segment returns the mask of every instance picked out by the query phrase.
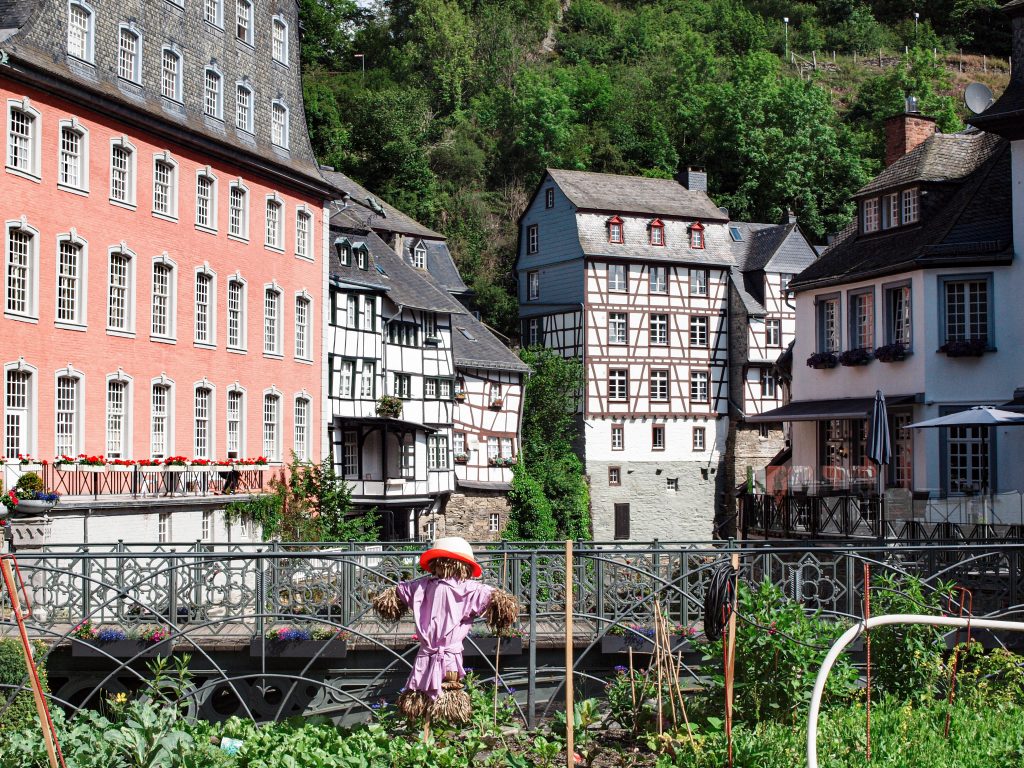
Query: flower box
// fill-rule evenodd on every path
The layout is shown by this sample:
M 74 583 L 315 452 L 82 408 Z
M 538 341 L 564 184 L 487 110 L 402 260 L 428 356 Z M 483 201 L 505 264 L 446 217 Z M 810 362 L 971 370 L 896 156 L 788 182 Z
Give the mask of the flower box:
M 71 463 L 55 463 L 54 466 L 59 472 L 78 472 L 79 465 Z
M 136 466 L 132 465 L 126 465 L 112 464 L 107 467 L 110 471 L 114 472 L 129 473 L 134 472 Z
M 183 473 L 192 469 L 188 466 L 184 465 L 166 465 L 162 468 L 165 472 L 174 473 Z
M 897 362 L 905 360 L 908 354 L 908 351 L 905 345 L 899 342 L 881 346 L 876 349 L 874 353 L 875 358 L 880 362 L 885 363 Z
M 454 458 L 455 463 L 460 464 L 464 464 L 468 463 L 468 455 L 463 454 L 461 455 L 455 455 Z
M 48 501 L 37 499 L 20 499 L 14 511 L 21 514 L 33 514 L 37 515 L 46 513 L 56 505 L 57 501 Z
M 623 635 L 604 635 L 601 640 L 601 653 L 606 654 L 616 654 L 627 653 L 631 647 L 635 653 L 653 653 L 655 649 L 653 638 L 643 637 L 630 631 Z M 687 653 L 693 650 L 688 638 L 680 635 L 674 635 L 670 637 L 671 652 L 676 653 L 682 652 Z
M 838 365 L 839 359 L 837 355 L 831 352 L 819 352 L 809 356 L 806 362 L 807 366 L 817 370 L 829 369 L 834 368 Z
M 960 341 L 949 341 L 942 345 L 938 351 L 943 353 L 948 357 L 952 358 L 971 357 L 981 357 L 987 350 L 987 342 L 979 339 L 974 340 Z
M 455 401 L 460 402 L 464 402 L 466 399 L 466 392 L 455 392 L 454 397 Z
M 253 637 L 250 643 L 250 657 L 255 658 L 263 657 L 281 659 L 290 659 L 306 661 L 316 658 L 315 662 L 343 659 L 347 656 L 347 640 L 338 638 L 332 638 L 324 640 L 304 640 L 282 641 L 259 637 Z
M 501 643 L 501 656 L 518 656 L 522 654 L 523 646 L 522 637 L 504 637 L 500 638 L 490 636 L 482 637 L 468 637 L 464 643 L 464 656 L 480 656 L 493 658 L 496 654 L 499 639 Z
M 873 355 L 868 349 L 862 348 L 858 348 L 845 351 L 839 355 L 838 359 L 840 364 L 845 367 L 854 367 L 868 365 L 873 359 Z
M 25 473 L 42 471 L 42 464 L 36 462 L 22 463 L 16 460 L 13 460 L 6 462 L 6 466 L 19 470 Z
M 77 471 L 87 473 L 101 473 L 106 471 L 107 467 L 106 465 L 89 465 L 81 464 L 77 466 Z
M 140 659 L 152 659 L 158 656 L 170 656 L 172 651 L 171 642 L 167 640 L 156 643 L 150 643 L 143 640 L 132 639 L 116 640 L 108 642 L 91 641 L 72 638 L 72 657 L 105 658 L 111 656 L 117 659 L 131 659 L 137 656 Z

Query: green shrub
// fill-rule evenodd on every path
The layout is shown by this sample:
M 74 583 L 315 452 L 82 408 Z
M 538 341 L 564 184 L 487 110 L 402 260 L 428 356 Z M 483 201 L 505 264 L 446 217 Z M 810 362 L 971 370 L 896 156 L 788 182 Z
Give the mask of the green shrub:
M 10 731 L 28 727 L 39 727 L 38 717 L 32 692 L 28 685 L 28 681 L 22 646 L 20 640 L 4 637 L 0 642 L 0 686 L 0 709 L 10 698 L 15 688 L 25 685 L 25 689 L 18 692 L 10 706 L 0 716 L 0 732 L 6 733 Z M 45 664 L 40 664 L 38 670 L 44 693 L 49 693 Z M 34 657 L 38 659 L 44 658 L 47 648 L 44 644 L 37 642 L 33 644 Z
M 37 473 L 26 473 L 19 478 L 15 486 L 15 491 L 20 499 L 32 499 L 37 492 L 44 492 L 45 488 L 42 478 Z

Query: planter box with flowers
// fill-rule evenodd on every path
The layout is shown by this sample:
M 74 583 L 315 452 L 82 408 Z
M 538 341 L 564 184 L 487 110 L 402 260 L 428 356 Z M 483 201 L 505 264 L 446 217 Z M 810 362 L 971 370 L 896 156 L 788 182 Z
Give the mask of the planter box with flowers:
M 113 459 L 108 465 L 108 469 L 113 472 L 130 473 L 135 471 L 136 462 L 134 460 L 118 459 Z
M 819 352 L 811 354 L 807 359 L 806 364 L 809 367 L 820 370 L 833 368 L 837 366 L 839 361 L 837 355 L 831 352 Z
M 464 402 L 466 399 L 466 393 L 462 391 L 456 391 L 454 394 L 454 400 L 457 402 Z
M 180 473 L 188 471 L 188 459 L 184 456 L 169 456 L 162 461 L 165 472 Z
M 87 621 L 78 625 L 72 632 L 72 657 L 131 659 L 141 660 L 170 655 L 172 649 L 167 630 L 159 627 L 144 627 L 130 633 L 115 627 L 105 627 L 96 629 Z
M 163 471 L 163 461 L 159 459 L 140 459 L 135 463 L 141 472 L 148 472 L 150 473 Z
M 206 472 L 211 471 L 214 467 L 214 461 L 207 459 L 192 459 L 189 463 L 190 470 L 194 472 Z
M 345 658 L 347 654 L 347 644 L 350 634 L 345 631 L 323 626 L 306 629 L 293 626 L 281 626 L 269 629 L 263 637 L 253 637 L 250 644 L 250 656 L 256 658 L 264 656 L 287 660 L 292 659 L 304 662 L 315 658 L 316 662 L 325 662 Z
M 838 358 L 840 364 L 845 367 L 854 367 L 867 365 L 874 359 L 871 350 L 864 348 L 857 348 L 855 349 L 847 350 L 840 354 Z
M 40 492 L 36 491 L 30 498 L 19 498 L 15 510 L 21 514 L 43 514 L 49 511 L 56 505 L 60 498 L 59 494 Z
M 454 453 L 454 459 L 455 463 L 460 464 L 468 464 L 468 454 L 464 453 Z
M 522 633 L 515 629 L 509 629 L 499 637 L 491 634 L 476 634 L 475 630 L 464 644 L 464 656 L 470 656 L 495 657 L 500 641 L 500 653 L 502 657 L 509 656 L 520 656 L 523 650 Z
M 952 358 L 969 357 L 980 357 L 987 351 L 988 347 L 987 341 L 983 339 L 974 339 L 970 340 L 962 340 L 948 341 L 940 347 L 938 351 L 943 353 L 948 357 Z
M 238 459 L 233 462 L 234 468 L 241 471 L 246 470 L 261 469 L 269 464 L 267 457 L 259 456 L 255 458 Z
M 513 467 L 516 463 L 516 457 L 489 457 L 488 462 L 490 467 Z
M 875 358 L 880 362 L 885 363 L 899 362 L 905 360 L 908 353 L 907 346 L 900 342 L 894 342 L 894 343 L 881 346 L 876 349 L 874 353 Z
M 601 653 L 606 654 L 627 653 L 631 647 L 634 652 L 645 653 L 653 653 L 655 649 L 654 641 L 655 629 L 644 625 L 633 624 L 625 626 L 614 625 L 601 639 Z M 694 650 L 689 640 L 697 634 L 696 628 L 677 625 L 669 629 L 669 636 L 672 653 L 688 653 Z
M 106 472 L 106 461 L 103 455 L 93 455 L 79 454 L 76 462 L 77 472 L 98 473 Z
M 503 398 L 493 398 L 489 406 L 494 409 L 499 409 L 503 407 Z
M 36 472 L 41 471 L 46 462 L 37 460 L 28 455 L 19 453 L 15 459 L 9 459 L 5 462 L 7 466 L 16 467 L 22 472 Z
M 386 418 L 397 418 L 401 416 L 403 407 L 402 400 L 397 397 L 389 395 L 382 395 L 378 400 L 376 406 L 376 412 L 379 417 Z
M 78 464 L 75 458 L 63 454 L 56 457 L 52 463 L 59 472 L 76 472 L 78 469 Z

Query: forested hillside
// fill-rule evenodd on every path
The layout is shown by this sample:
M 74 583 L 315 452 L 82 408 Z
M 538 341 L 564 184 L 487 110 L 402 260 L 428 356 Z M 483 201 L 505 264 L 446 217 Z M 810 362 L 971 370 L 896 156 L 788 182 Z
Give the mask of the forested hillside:
M 447 235 L 465 280 L 476 290 L 484 319 L 505 333 L 515 331 L 514 265 L 516 221 L 546 166 L 670 177 L 686 162 L 707 166 L 711 196 L 737 219 L 776 221 L 793 208 L 808 234 L 820 239 L 844 226 L 851 215 L 848 195 L 880 168 L 882 120 L 902 109 L 905 94 L 917 95 L 923 111 L 938 118 L 940 131 L 961 128 L 952 73 L 941 54 L 957 50 L 1004 56 L 1009 46 L 1008 25 L 993 0 L 826 0 L 812 3 L 775 0 L 654 0 L 617 3 L 591 0 L 393 0 L 365 8 L 349 0 L 302 0 L 306 111 L 320 161 L 337 167 L 400 208 Z M 792 51 L 837 59 L 827 72 L 800 73 L 785 56 Z M 864 56 L 901 52 L 911 49 L 898 66 L 864 67 Z

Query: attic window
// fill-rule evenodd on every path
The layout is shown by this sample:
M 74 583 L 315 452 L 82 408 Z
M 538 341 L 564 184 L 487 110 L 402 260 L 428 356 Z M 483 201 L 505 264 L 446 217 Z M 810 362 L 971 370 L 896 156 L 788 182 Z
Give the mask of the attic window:
M 368 263 L 368 253 L 366 245 L 363 243 L 357 243 L 353 249 L 356 255 L 356 262 L 359 269 L 366 270 Z
M 689 227 L 690 237 L 690 249 L 704 249 L 705 245 L 704 226 L 698 221 Z
M 462 327 L 458 327 L 458 329 L 463 336 L 467 339 L 471 341 L 476 342 L 477 340 L 475 336 L 467 329 Z
M 902 223 L 905 225 L 919 222 L 919 190 L 916 186 L 902 191 Z
M 549 209 L 554 207 L 555 197 L 553 188 L 547 188 L 545 191 L 545 208 Z
M 729 229 L 730 236 L 734 242 L 740 242 L 743 240 L 741 231 L 738 226 L 730 226 Z
M 609 242 L 612 243 L 621 244 L 624 242 L 623 235 L 623 223 L 621 218 L 617 216 L 614 216 L 607 221 L 609 233 Z
M 665 246 L 665 228 L 663 222 L 659 219 L 654 219 L 650 225 L 650 244 L 653 246 Z
M 862 233 L 872 233 L 878 231 L 879 227 L 879 198 L 870 198 L 862 202 L 861 209 Z
M 351 266 L 352 247 L 347 238 L 339 238 L 335 240 L 335 247 L 337 250 L 340 261 L 343 266 Z
M 422 241 L 417 243 L 412 252 L 412 265 L 416 268 L 421 270 L 426 268 L 426 258 L 427 250 Z

